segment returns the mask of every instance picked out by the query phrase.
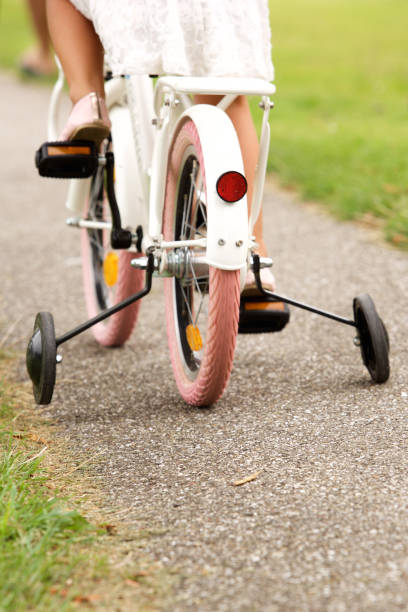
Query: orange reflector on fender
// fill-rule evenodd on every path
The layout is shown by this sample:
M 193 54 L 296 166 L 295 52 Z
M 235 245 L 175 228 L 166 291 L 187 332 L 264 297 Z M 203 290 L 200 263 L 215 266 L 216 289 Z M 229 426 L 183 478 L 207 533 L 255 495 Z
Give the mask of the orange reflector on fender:
M 218 195 L 227 203 L 233 203 L 243 198 L 247 191 L 247 182 L 245 177 L 240 173 L 236 171 L 229 171 L 219 176 L 216 187 Z
M 203 346 L 201 335 L 199 330 L 197 326 L 191 324 L 186 327 L 186 335 L 189 346 L 192 351 L 200 351 Z

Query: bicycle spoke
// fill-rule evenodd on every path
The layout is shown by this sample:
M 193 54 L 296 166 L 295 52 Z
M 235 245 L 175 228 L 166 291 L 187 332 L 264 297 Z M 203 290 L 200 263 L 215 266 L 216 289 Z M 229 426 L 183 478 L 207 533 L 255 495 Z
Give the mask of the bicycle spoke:
M 186 222 L 185 225 L 186 228 L 190 229 L 190 234 L 194 233 L 197 234 L 202 237 L 206 237 L 206 234 L 203 233 L 199 231 L 198 230 L 194 225 L 190 225 L 192 224 Z
M 91 245 L 91 246 L 95 247 L 96 250 L 101 253 L 104 254 L 105 250 L 103 246 L 100 241 L 99 237 L 97 235 L 95 238 L 95 233 L 90 233 L 89 236 L 89 241 Z M 102 257 L 102 261 L 104 259 L 103 255 Z
M 196 288 L 197 292 L 200 294 L 199 303 L 199 307 L 198 307 L 194 321 L 194 325 L 197 326 L 198 319 L 204 302 L 204 295 L 197 280 L 195 276 L 194 277 L 194 281 Z M 193 270 L 193 274 L 194 276 L 194 272 Z
M 180 239 L 185 239 L 185 230 L 187 214 L 187 194 L 185 194 L 183 200 L 183 209 L 181 226 Z
M 207 212 L 205 207 L 200 197 L 197 201 L 198 201 L 199 208 L 204 220 L 203 224 L 206 226 L 207 224 Z
M 187 206 L 184 206 L 182 226 L 182 239 L 188 239 L 187 229 L 192 215 L 193 197 L 194 192 L 196 187 L 195 186 L 198 170 L 198 165 L 195 160 L 190 176 L 190 185 L 187 203 Z
M 188 312 L 190 317 L 190 321 L 192 324 L 193 320 L 193 317 L 189 300 L 187 298 L 184 289 L 185 288 L 187 287 L 189 290 L 191 287 L 192 286 L 184 285 L 180 282 L 180 286 L 181 292 L 183 296 L 184 301 L 187 307 Z
M 195 279 L 202 284 L 204 280 L 208 280 L 208 275 L 203 275 L 201 276 L 196 276 L 194 280 L 194 278 L 189 279 L 191 278 L 184 279 L 185 284 L 191 287 L 195 284 Z

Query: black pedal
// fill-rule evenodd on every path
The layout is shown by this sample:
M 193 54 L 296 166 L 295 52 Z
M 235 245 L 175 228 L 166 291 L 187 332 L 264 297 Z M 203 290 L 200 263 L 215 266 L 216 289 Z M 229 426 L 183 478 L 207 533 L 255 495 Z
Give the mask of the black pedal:
M 98 153 L 96 145 L 93 141 L 83 140 L 77 140 L 73 141 L 68 141 L 46 142 L 36 151 L 35 160 L 40 176 L 55 178 L 87 178 L 93 175 L 98 166 Z
M 240 307 L 239 326 L 238 333 L 265 333 L 281 331 L 289 321 L 290 317 L 290 311 L 288 305 L 282 302 L 279 302 L 270 297 L 264 296 L 257 296 L 245 297 L 241 296 Z

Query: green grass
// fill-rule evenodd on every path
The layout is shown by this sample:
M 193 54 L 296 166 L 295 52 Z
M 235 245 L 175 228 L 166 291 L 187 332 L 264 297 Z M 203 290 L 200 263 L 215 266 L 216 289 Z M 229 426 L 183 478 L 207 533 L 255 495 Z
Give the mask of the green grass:
M 80 558 L 72 554 L 71 546 L 77 542 L 83 542 L 84 534 L 89 528 L 87 521 L 76 511 L 66 511 L 61 506 L 61 502 L 50 496 L 50 492 L 43 488 L 46 477 L 40 469 L 39 459 L 31 461 L 25 453 L 16 449 L 11 437 L 3 437 L 0 464 L 0 546 L 2 553 L 0 559 L 0 610 L 53 609 L 58 610 L 64 608 L 61 600 L 57 601 L 52 592 L 52 587 L 57 584 L 64 585 Z
M 272 137 L 269 169 L 277 173 L 283 185 L 297 187 L 304 197 L 324 202 L 332 212 L 343 218 L 354 218 L 370 213 L 384 219 L 387 236 L 408 247 L 408 65 L 407 61 L 408 43 L 406 28 L 408 21 L 408 3 L 404 0 L 289 0 L 284 1 L 270 0 L 274 60 L 277 86 L 276 107 L 271 117 Z
M 26 610 L 66 610 L 75 594 L 66 588 L 67 581 L 77 566 L 84 561 L 83 548 L 96 530 L 75 510 L 69 509 L 65 501 L 55 496 L 47 486 L 49 475 L 41 466 L 41 457 L 35 445 L 27 446 L 24 435 L 13 430 L 14 409 L 13 402 L 8 396 L 4 383 L 0 383 L 0 600 L 0 612 L 15 612 Z
M 87 468 L 95 457 L 88 457 L 83 461 L 58 442 L 46 422 L 32 409 L 32 400 L 27 398 L 27 390 L 11 381 L 11 373 L 17 367 L 16 356 L 1 348 L 1 329 L 0 325 L 0 612 L 54 612 L 93 609 L 113 610 L 120 609 L 143 611 L 161 609 L 172 609 L 173 590 L 179 579 L 176 571 L 138 553 L 148 539 L 164 533 L 162 526 L 142 526 L 124 516 L 122 507 L 105 507 L 103 491 L 91 485 Z M 91 518 L 89 523 L 80 512 L 84 507 Z M 39 457 L 44 446 L 49 448 Z

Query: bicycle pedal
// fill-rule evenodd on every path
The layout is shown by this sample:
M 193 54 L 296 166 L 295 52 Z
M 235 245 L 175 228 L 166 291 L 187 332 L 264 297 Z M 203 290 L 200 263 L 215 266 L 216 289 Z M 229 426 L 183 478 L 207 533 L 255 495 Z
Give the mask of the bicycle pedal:
M 75 141 L 68 141 L 46 142 L 36 151 L 35 160 L 40 176 L 55 178 L 87 178 L 93 175 L 98 166 L 98 152 L 94 142 L 86 140 L 77 140 Z
M 289 321 L 290 317 L 290 311 L 288 305 L 286 304 L 264 296 L 241 297 L 240 306 L 239 326 L 238 333 L 265 333 L 281 331 Z

